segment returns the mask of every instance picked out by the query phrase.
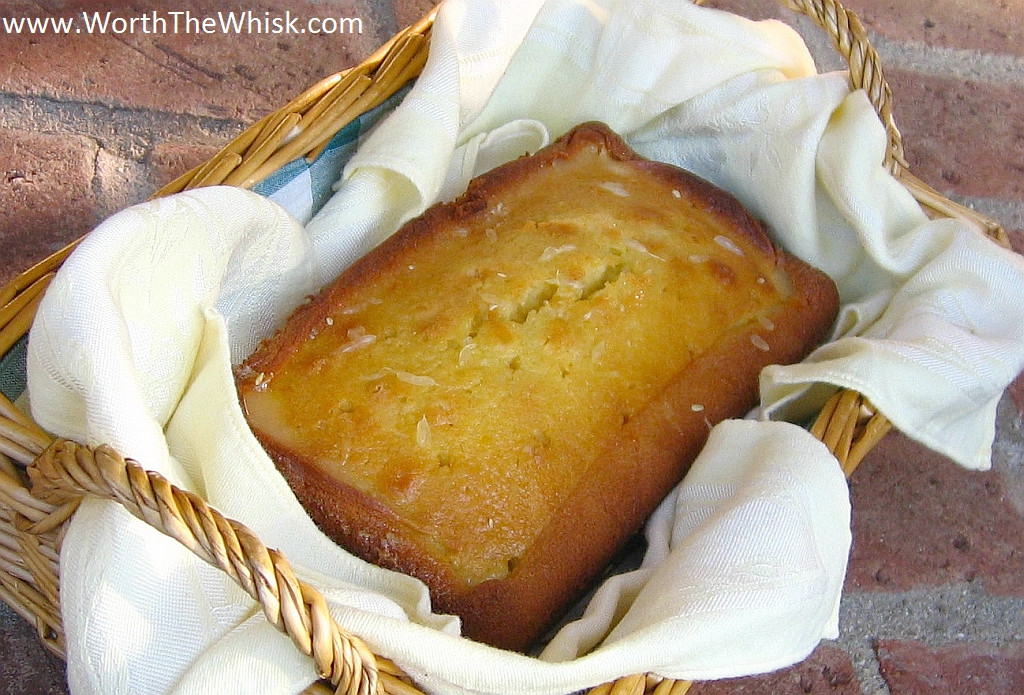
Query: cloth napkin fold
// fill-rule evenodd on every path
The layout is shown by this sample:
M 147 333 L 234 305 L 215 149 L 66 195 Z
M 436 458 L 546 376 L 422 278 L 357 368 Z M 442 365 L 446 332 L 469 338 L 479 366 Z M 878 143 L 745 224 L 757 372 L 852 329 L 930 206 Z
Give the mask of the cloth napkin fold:
M 988 466 L 995 402 L 1024 365 L 1024 264 L 959 221 L 928 221 L 908 193 L 881 168 L 885 134 L 863 93 L 851 93 L 843 74 L 818 74 L 799 36 L 779 22 L 755 22 L 676 0 L 448 0 L 436 19 L 429 62 L 410 94 L 361 142 L 331 200 L 303 227 L 310 210 L 287 209 L 251 193 L 224 188 L 195 191 L 131 208 L 102 224 L 68 260 L 47 293 L 29 340 L 28 375 L 32 413 L 44 428 L 87 443 L 105 442 L 200 495 L 286 554 L 302 578 L 322 589 L 337 620 L 436 693 L 567 693 L 635 672 L 701 680 L 768 670 L 795 662 L 837 631 L 838 604 L 849 544 L 849 509 L 845 483 L 832 455 L 800 427 L 766 419 L 721 423 L 685 482 L 666 500 L 647 526 L 649 548 L 642 567 L 603 584 L 580 619 L 562 628 L 538 659 L 497 650 L 459 638 L 457 620 L 430 613 L 428 594 L 416 580 L 372 567 L 340 550 L 314 527 L 247 428 L 234 392 L 230 369 L 300 300 L 433 201 L 456 196 L 475 173 L 542 146 L 581 120 L 604 119 L 646 156 L 685 166 L 731 191 L 770 225 L 778 242 L 834 277 L 845 302 L 831 341 L 800 365 L 767 369 L 762 378 L 762 417 L 799 420 L 815 410 L 838 385 L 867 394 L 903 431 L 974 469 Z M 229 580 L 111 503 L 88 500 L 72 520 L 62 551 L 62 609 L 67 633 L 69 682 L 73 693 L 295 693 L 314 679 L 312 667 Z

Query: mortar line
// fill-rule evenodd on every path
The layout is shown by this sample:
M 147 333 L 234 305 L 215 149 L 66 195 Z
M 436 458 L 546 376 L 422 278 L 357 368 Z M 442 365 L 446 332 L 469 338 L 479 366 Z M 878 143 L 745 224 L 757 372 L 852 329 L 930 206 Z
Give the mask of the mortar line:
M 70 134 L 86 136 L 95 140 L 104 148 L 121 154 L 130 153 L 128 157 L 140 162 L 154 145 L 163 142 L 206 142 L 210 144 L 225 143 L 247 125 L 239 120 L 210 116 L 176 113 L 147 108 L 115 106 L 93 102 L 63 100 L 50 97 L 0 92 L 0 127 L 43 133 Z
M 878 672 L 878 662 L 874 650 L 874 641 L 880 639 L 915 641 L 934 647 L 960 643 L 987 643 L 1000 647 L 1024 641 L 1024 597 L 995 596 L 986 593 L 980 581 L 889 593 L 854 591 L 845 593 L 841 604 L 839 645 L 850 655 L 865 693 L 888 693 L 883 680 Z
M 961 196 L 946 193 L 946 195 L 957 202 L 996 220 L 1007 230 L 1024 230 L 1024 201 L 1004 199 L 991 197 Z
M 883 68 L 894 68 L 914 71 L 927 75 L 1016 87 L 1024 86 L 1024 57 L 1009 54 L 995 53 L 978 50 L 929 45 L 918 41 L 892 39 L 876 32 L 868 31 L 869 39 L 881 57 Z

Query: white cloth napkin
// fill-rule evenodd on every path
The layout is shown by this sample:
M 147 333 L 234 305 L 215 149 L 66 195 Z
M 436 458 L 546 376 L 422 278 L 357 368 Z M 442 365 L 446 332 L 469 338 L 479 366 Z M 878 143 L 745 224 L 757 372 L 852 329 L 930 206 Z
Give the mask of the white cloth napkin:
M 644 566 L 602 585 L 582 619 L 563 628 L 539 659 L 496 650 L 457 637 L 457 621 L 430 613 L 428 597 L 418 582 L 355 560 L 319 534 L 251 435 L 238 407 L 229 370 L 294 304 L 435 199 L 453 197 L 479 171 L 544 144 L 580 120 L 604 119 L 646 155 L 686 166 L 732 191 L 771 225 L 779 242 L 835 277 L 845 304 L 832 341 L 801 365 L 765 370 L 762 386 L 764 415 L 799 419 L 817 407 L 837 384 L 865 392 L 902 430 L 972 468 L 987 467 L 996 400 L 1024 365 L 1024 264 L 958 221 L 929 222 L 903 188 L 880 167 L 885 136 L 864 95 L 849 92 L 844 74 L 817 75 L 800 38 L 778 22 L 755 23 L 676 0 L 531 0 L 520 2 L 448 0 L 436 20 L 429 64 L 406 100 L 362 143 L 330 203 L 304 228 L 279 206 L 249 193 L 220 187 L 133 207 L 102 224 L 69 259 L 48 291 L 30 337 L 28 375 L 32 412 L 43 427 L 87 443 L 105 442 L 198 494 L 284 552 L 304 578 L 323 590 L 338 621 L 437 693 L 566 693 L 636 672 L 699 679 L 754 673 L 793 663 L 834 634 L 849 542 L 848 493 L 835 461 L 806 431 L 782 421 L 730 421 L 718 426 L 689 477 L 652 518 Z M 93 500 L 84 504 L 71 523 L 62 551 L 62 610 L 67 633 L 69 682 L 73 693 L 293 693 L 314 679 L 312 667 L 227 579 L 112 504 Z

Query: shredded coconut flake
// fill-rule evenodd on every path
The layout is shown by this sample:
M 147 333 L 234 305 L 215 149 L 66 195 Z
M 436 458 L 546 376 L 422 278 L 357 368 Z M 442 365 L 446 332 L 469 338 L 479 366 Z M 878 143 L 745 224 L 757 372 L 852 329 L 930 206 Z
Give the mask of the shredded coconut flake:
M 626 238 L 623 243 L 628 247 L 643 253 L 650 253 L 647 248 L 643 243 L 636 239 L 632 238 Z
M 377 341 L 377 336 L 372 334 L 366 334 L 343 345 L 341 349 L 342 354 L 354 351 L 373 344 Z
M 619 197 L 630 197 L 630 192 L 626 189 L 624 185 L 618 182 L 604 182 L 599 185 L 599 187 Z
M 575 250 L 576 246 L 571 244 L 567 244 L 558 247 L 548 246 L 546 247 L 539 258 L 539 262 L 546 262 L 564 253 L 570 252 Z
M 459 366 L 463 366 L 467 363 L 469 356 L 473 349 L 477 347 L 475 343 L 469 343 L 460 349 L 457 362 Z
M 425 375 L 417 375 L 406 371 L 398 370 L 391 370 L 401 382 L 417 386 L 437 386 L 438 384 L 433 378 Z
M 742 256 L 745 254 L 740 247 L 731 239 L 723 235 L 716 235 L 714 239 L 715 242 L 724 248 L 737 255 Z
M 348 330 L 346 334 L 350 341 L 344 344 L 339 350 L 343 353 L 347 353 L 370 345 L 376 342 L 378 336 L 371 334 L 367 334 L 364 327 L 360 326 L 356 326 Z
M 488 309 L 493 309 L 501 305 L 502 301 L 501 298 L 496 295 L 484 292 L 480 292 L 479 295 L 482 300 L 488 305 Z
M 432 431 L 425 415 L 423 415 L 416 425 L 416 443 L 421 447 L 429 447 L 432 441 Z
M 632 238 L 627 238 L 624 242 L 626 246 L 658 260 L 664 260 L 663 258 L 653 253 L 640 241 Z
M 378 305 L 382 304 L 382 300 L 378 298 L 372 298 L 364 302 L 346 307 L 341 310 L 341 315 L 352 315 L 361 312 L 371 305 Z

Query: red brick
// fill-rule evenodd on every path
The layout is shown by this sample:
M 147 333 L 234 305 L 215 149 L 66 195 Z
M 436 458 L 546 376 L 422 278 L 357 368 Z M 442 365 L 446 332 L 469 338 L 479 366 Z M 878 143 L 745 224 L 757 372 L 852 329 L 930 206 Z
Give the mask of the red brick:
M 1002 473 L 969 471 L 895 433 L 884 439 L 854 473 L 851 482 L 854 539 L 847 579 L 847 589 L 892 591 L 978 580 L 990 594 L 1024 596 L 1024 520 L 1011 501 Z
M 843 4 L 858 15 L 869 30 L 899 40 L 921 42 L 936 46 L 975 50 L 1012 55 L 1024 55 L 1024 27 L 1019 20 L 1024 13 L 1024 0 L 999 0 L 980 2 L 965 2 L 961 0 L 931 0 L 925 3 L 918 0 L 849 0 Z
M 180 175 L 209 160 L 220 148 L 216 145 L 203 145 L 188 143 L 161 142 L 155 145 L 146 159 L 148 171 L 148 181 L 153 191 L 176 178 Z
M 309 18 L 360 18 L 363 34 L 314 35 L 280 34 L 185 33 L 184 15 L 180 15 L 179 33 L 173 33 L 173 16 L 161 14 L 168 23 L 166 32 L 144 34 L 140 23 L 135 33 L 89 36 L 80 23 L 81 34 L 6 35 L 0 45 L 0 90 L 27 95 L 102 103 L 113 106 L 147 108 L 195 115 L 237 119 L 248 122 L 277 107 L 323 77 L 358 62 L 389 37 L 394 28 L 391 22 L 383 23 L 372 10 L 380 4 L 364 0 L 342 0 L 328 4 L 305 0 L 290 0 L 275 3 L 210 0 L 184 0 L 172 8 L 176 12 L 190 12 L 193 17 L 216 17 L 218 11 L 252 12 L 255 17 L 283 17 L 286 10 L 299 19 L 300 29 Z M 52 11 L 42 15 L 36 3 L 17 0 L 4 6 L 5 16 L 27 15 L 75 18 L 81 23 L 81 12 L 99 11 L 122 19 L 154 12 L 152 3 L 135 2 L 111 4 L 94 0 L 67 0 L 51 3 Z
M 406 27 L 414 23 L 423 17 L 434 7 L 438 4 L 437 0 L 395 0 L 394 5 L 396 20 L 400 28 Z
M 862 692 L 848 655 L 836 646 L 823 643 L 804 662 L 770 674 L 747 677 L 695 683 L 688 692 L 688 695 L 858 695 Z
M 3 657 L 0 661 L 0 695 L 61 695 L 65 694 L 63 663 L 40 647 L 37 637 L 30 626 L 5 607 L 0 610 L 0 653 Z
M 702 4 L 708 7 L 725 10 L 751 19 L 758 20 L 769 18 L 781 18 L 785 16 L 785 11 L 777 0 L 705 0 Z
M 876 651 L 880 664 L 880 670 L 890 689 L 891 695 L 960 695 L 967 692 L 973 695 L 1007 695 L 1011 693 L 1024 693 L 1024 644 L 1019 643 L 1002 648 L 987 644 L 965 643 L 934 647 L 911 641 L 882 640 L 877 643 Z
M 1012 248 L 1018 253 L 1024 254 L 1024 230 L 1014 229 L 1008 229 L 1007 233 L 1009 237 Z
M 1024 414 L 1024 375 L 1016 379 L 1010 386 L 1008 390 L 1010 395 L 1014 402 L 1017 408 L 1019 413 Z
M 46 134 L 0 130 L 0 208 L 5 212 L 0 218 L 0 243 L 4 251 L 0 264 L 0 283 L 5 283 L 20 272 L 89 230 L 98 220 L 97 201 L 93 189 L 93 182 L 98 146 L 88 138 L 72 135 Z
M 959 78 L 933 76 L 891 65 L 881 64 L 894 94 L 895 121 L 903 135 L 911 170 L 940 191 L 950 194 L 1019 200 L 1024 198 L 1024 132 L 1017 126 L 1024 121 L 1024 92 L 1019 85 L 966 82 Z M 1024 0 L 1006 0 L 994 3 L 965 3 L 960 0 L 939 0 L 927 4 L 912 0 L 858 0 L 844 4 L 861 17 L 870 29 L 900 41 L 929 41 L 931 45 L 986 48 L 990 50 L 1024 55 L 1020 17 L 1024 12 Z M 707 4 L 757 19 L 773 17 L 792 22 L 793 16 L 772 0 L 710 0 Z M 947 44 L 926 33 L 938 31 L 950 35 Z
M 1024 133 L 1018 125 L 1024 121 L 1024 90 L 1018 87 L 994 85 L 926 75 L 902 70 L 888 70 L 887 75 L 895 95 L 894 116 L 904 138 L 908 161 L 913 172 L 939 190 L 966 196 L 991 197 L 1012 200 L 1024 200 Z
M 98 211 L 102 218 L 148 198 L 154 189 L 146 184 L 147 179 L 142 165 L 133 159 L 128 158 L 101 148 L 97 154 L 94 187 L 98 200 Z

